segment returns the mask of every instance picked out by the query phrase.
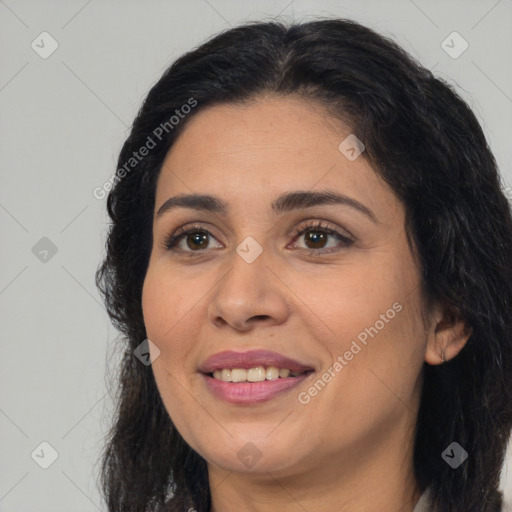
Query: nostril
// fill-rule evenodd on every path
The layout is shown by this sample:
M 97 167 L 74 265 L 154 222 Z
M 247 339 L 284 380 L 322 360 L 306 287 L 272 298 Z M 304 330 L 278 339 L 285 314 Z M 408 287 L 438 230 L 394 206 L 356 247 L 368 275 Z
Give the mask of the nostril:
M 270 318 L 270 316 L 268 315 L 255 315 L 249 319 L 249 321 L 256 320 L 265 320 Z

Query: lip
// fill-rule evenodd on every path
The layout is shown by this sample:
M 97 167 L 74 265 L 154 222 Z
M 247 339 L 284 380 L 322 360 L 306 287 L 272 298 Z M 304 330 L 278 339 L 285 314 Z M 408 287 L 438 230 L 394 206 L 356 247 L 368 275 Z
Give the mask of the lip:
M 267 380 L 260 382 L 241 382 L 237 383 L 218 380 L 206 374 L 202 375 L 210 392 L 216 397 L 222 400 L 233 404 L 244 405 L 250 405 L 264 402 L 276 397 L 297 386 L 305 380 L 309 378 L 314 372 L 310 372 L 294 377 L 280 378 L 273 380 Z
M 216 370 L 240 368 L 241 369 L 249 369 L 258 366 L 263 366 L 265 367 L 274 366 L 278 368 L 287 368 L 292 371 L 299 372 L 314 370 L 312 366 L 300 362 L 285 356 L 276 352 L 259 349 L 242 352 L 230 351 L 225 351 L 212 355 L 203 362 L 199 369 L 200 373 L 207 374 L 212 373 Z
M 260 349 L 256 349 L 243 352 L 226 351 L 215 354 L 206 359 L 199 369 L 210 392 L 219 399 L 235 404 L 246 405 L 255 404 L 269 400 L 297 386 L 315 372 L 312 366 L 290 358 L 276 352 Z M 295 377 L 289 377 L 257 382 L 226 382 L 214 378 L 210 374 L 216 370 L 237 368 L 244 369 L 249 369 L 257 366 L 284 368 L 297 372 L 307 372 Z

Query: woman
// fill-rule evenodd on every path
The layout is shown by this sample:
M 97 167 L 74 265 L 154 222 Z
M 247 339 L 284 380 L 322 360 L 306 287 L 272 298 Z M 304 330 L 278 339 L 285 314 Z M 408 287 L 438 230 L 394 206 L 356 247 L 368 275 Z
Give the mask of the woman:
M 120 154 L 115 183 L 107 201 L 111 222 L 106 257 L 96 276 L 111 318 L 123 334 L 126 348 L 121 370 L 117 414 L 103 458 L 102 487 L 110 511 L 174 510 L 221 511 L 317 510 L 413 512 L 492 512 L 501 510 L 499 476 L 512 423 L 512 264 L 512 218 L 493 158 L 475 116 L 457 94 L 391 41 L 352 21 L 327 20 L 288 26 L 277 23 L 248 24 L 222 33 L 176 61 L 148 94 Z

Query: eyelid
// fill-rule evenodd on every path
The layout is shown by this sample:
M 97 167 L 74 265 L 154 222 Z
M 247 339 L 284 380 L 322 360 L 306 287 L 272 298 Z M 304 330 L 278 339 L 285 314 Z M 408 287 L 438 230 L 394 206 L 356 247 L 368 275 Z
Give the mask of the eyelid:
M 340 251 L 349 247 L 355 242 L 355 238 L 351 235 L 346 235 L 340 232 L 340 228 L 336 228 L 332 227 L 328 224 L 323 224 L 325 223 L 321 220 L 316 219 L 307 221 L 300 227 L 293 230 L 292 233 L 294 233 L 292 243 L 295 246 L 297 242 L 295 241 L 305 233 L 311 231 L 317 231 L 322 232 L 337 238 L 341 244 L 341 247 L 336 247 L 317 249 L 297 248 L 298 250 L 305 251 L 313 255 L 322 255 Z
M 202 232 L 206 233 L 213 238 L 218 241 L 216 236 L 211 233 L 211 228 L 206 228 L 203 224 L 197 223 L 192 223 L 178 228 L 170 233 L 171 234 L 165 236 L 162 244 L 164 249 L 168 251 L 172 251 L 173 249 L 178 253 L 179 249 L 175 249 L 175 246 L 180 240 L 182 238 L 188 234 L 195 232 Z M 182 249 L 181 253 L 194 253 L 195 251 L 183 251 Z M 199 253 L 205 251 L 197 251 Z
M 328 223 L 319 219 L 312 219 L 302 222 L 299 226 L 292 229 L 287 236 L 292 237 L 292 243 L 295 245 L 297 238 L 309 231 L 318 230 L 338 238 L 342 244 L 342 248 L 347 248 L 355 242 L 355 238 L 346 230 L 344 230 L 347 234 L 340 233 L 340 228 L 333 227 Z M 196 250 L 198 251 L 176 249 L 176 244 L 180 242 L 182 238 L 188 234 L 196 232 L 203 232 L 210 236 L 221 243 L 216 236 L 212 234 L 210 229 L 199 223 L 192 223 L 178 228 L 169 235 L 165 237 L 162 245 L 165 250 L 177 252 L 191 256 L 204 254 L 207 250 Z M 330 252 L 334 252 L 333 248 L 323 249 L 311 249 L 297 248 L 300 250 L 310 252 L 313 254 L 325 254 Z
M 351 241 L 355 241 L 355 238 L 348 230 L 338 227 L 327 221 L 324 221 L 320 219 L 310 219 L 300 223 L 299 227 L 293 228 L 288 236 L 292 236 L 295 238 L 301 235 L 307 231 L 316 229 L 325 231 L 329 233 L 346 239 L 350 239 Z

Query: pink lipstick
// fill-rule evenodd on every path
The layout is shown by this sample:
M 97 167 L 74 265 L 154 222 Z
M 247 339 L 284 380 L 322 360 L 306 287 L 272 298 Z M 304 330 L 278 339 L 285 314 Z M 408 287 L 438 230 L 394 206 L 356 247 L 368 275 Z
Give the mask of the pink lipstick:
M 315 371 L 312 366 L 295 360 L 275 352 L 260 349 L 243 352 L 227 351 L 221 352 L 210 357 L 200 366 L 199 370 L 203 375 L 209 391 L 218 398 L 234 404 L 254 404 L 269 400 L 297 386 L 311 375 Z

